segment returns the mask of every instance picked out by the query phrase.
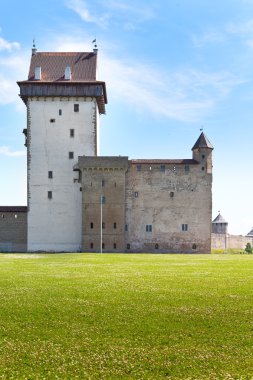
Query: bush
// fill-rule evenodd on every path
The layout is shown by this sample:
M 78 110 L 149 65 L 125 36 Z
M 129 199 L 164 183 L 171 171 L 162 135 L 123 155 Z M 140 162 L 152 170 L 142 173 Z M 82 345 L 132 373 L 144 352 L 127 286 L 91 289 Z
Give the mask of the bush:
M 249 243 L 246 244 L 245 251 L 250 254 L 253 253 L 253 248 L 251 244 L 252 243 L 247 242 Z

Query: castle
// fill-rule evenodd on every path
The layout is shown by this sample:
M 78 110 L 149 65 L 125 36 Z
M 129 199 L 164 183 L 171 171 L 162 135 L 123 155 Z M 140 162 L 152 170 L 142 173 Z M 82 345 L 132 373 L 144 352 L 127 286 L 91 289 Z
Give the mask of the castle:
M 19 81 L 20 95 L 27 108 L 27 127 L 24 131 L 27 149 L 27 207 L 4 206 L 0 207 L 0 251 L 96 252 L 146 252 L 211 253 L 212 175 L 212 145 L 202 131 L 192 149 L 192 157 L 187 159 L 142 159 L 134 160 L 127 157 L 99 156 L 99 114 L 104 114 L 107 101 L 105 82 L 97 80 L 97 49 L 87 53 L 57 53 L 39 52 L 33 46 L 28 80 Z

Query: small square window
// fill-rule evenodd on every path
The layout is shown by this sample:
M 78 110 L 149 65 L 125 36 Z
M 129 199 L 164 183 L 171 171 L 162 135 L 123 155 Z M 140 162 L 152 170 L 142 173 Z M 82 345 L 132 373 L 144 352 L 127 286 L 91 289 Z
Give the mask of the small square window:
M 50 119 L 50 123 L 55 123 L 55 119 L 51 118 L 53 119 Z
M 182 231 L 188 231 L 188 224 L 182 224 Z
M 146 232 L 152 232 L 152 225 L 146 225 Z
M 70 137 L 74 137 L 75 134 L 75 130 L 74 129 L 70 129 Z
M 174 196 L 174 192 L 170 192 L 170 197 L 173 198 Z
M 165 165 L 160 165 L 160 170 L 161 172 L 165 172 Z
M 59 110 L 59 114 L 61 117 L 62 113 L 62 110 L 60 108 Z
M 48 178 L 51 179 L 53 178 L 53 171 L 48 171 Z
M 69 152 L 69 159 L 73 159 L 74 157 L 74 152 Z
M 79 104 L 74 104 L 74 112 L 79 112 Z
M 115 229 L 117 229 L 117 224 L 118 223 L 114 222 L 113 227 Z
M 52 199 L 52 191 L 48 191 L 48 199 Z

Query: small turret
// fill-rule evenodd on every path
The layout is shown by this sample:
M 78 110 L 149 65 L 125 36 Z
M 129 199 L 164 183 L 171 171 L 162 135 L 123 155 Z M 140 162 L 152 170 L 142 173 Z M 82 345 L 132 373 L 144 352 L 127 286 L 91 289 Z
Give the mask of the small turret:
M 201 169 L 202 171 L 207 173 L 210 174 L 212 173 L 212 150 L 214 149 L 212 145 L 208 139 L 203 132 L 202 132 L 194 145 L 192 149 L 193 153 L 193 159 L 202 164 Z
M 228 222 L 222 217 L 220 213 L 219 213 L 217 217 L 212 221 L 212 233 L 219 234 L 227 234 L 228 232 L 227 233 L 228 226 Z

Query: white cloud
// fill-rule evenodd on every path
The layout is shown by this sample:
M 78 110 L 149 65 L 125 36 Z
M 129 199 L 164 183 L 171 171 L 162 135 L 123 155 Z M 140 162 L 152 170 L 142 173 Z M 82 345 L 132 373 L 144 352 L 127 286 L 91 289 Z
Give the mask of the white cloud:
M 96 24 L 101 27 L 104 27 L 107 23 L 107 15 L 105 15 L 101 16 L 92 14 L 88 7 L 87 2 L 84 0 L 69 0 L 66 2 L 66 6 L 70 9 L 77 13 L 82 20 L 88 23 L 92 23 Z
M 215 44 L 219 44 L 225 41 L 226 37 L 227 36 L 223 33 L 222 33 L 215 31 L 209 31 L 203 34 L 195 35 L 194 36 L 193 34 L 192 39 L 194 47 L 199 48 L 205 47 L 206 45 Z
M 5 104 L 18 102 L 16 103 L 20 106 L 21 101 L 19 97 L 18 98 L 19 89 L 17 84 L 17 80 L 24 80 L 27 78 L 27 74 L 29 65 L 29 55 L 25 52 L 20 52 L 19 54 L 15 53 L 11 54 L 7 56 L 0 56 L 0 104 Z
M 154 68 L 146 64 L 141 64 L 133 58 L 130 62 L 128 57 L 126 61 L 114 58 L 108 53 L 98 52 L 98 61 L 99 79 L 106 81 L 109 102 L 118 101 L 124 102 L 134 108 L 139 112 L 143 112 L 163 116 L 167 118 L 189 122 L 195 122 L 200 121 L 217 106 L 218 103 L 227 97 L 234 88 L 244 82 L 228 72 L 204 72 L 188 68 L 182 68 L 176 71 L 163 71 L 159 68 Z M 88 49 L 90 44 L 86 43 L 84 37 L 80 41 L 74 37 L 70 37 L 60 36 L 60 38 L 53 42 L 54 46 L 58 46 L 59 51 L 82 51 L 86 45 Z M 106 43 L 102 44 L 106 51 Z
M 0 38 L 0 51 L 2 51 L 6 50 L 11 52 L 11 51 L 20 49 L 20 44 L 17 42 L 10 42 L 1 37 Z
M 25 150 L 19 151 L 13 151 L 7 146 L 0 146 L 0 155 L 2 155 L 12 157 L 21 157 L 26 156 L 26 152 Z

